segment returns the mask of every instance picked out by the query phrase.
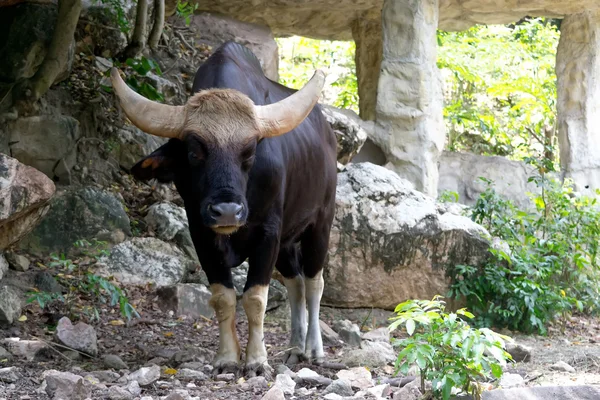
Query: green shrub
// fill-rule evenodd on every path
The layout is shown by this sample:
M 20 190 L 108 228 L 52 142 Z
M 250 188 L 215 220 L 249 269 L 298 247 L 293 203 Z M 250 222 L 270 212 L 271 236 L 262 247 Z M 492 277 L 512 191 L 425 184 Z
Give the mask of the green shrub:
M 404 324 L 409 338 L 394 341 L 394 345 L 403 347 L 396 360 L 396 371 L 407 374 L 410 367 L 416 364 L 420 371 L 421 381 L 421 391 L 425 391 L 425 380 L 432 380 L 432 391 L 435 398 L 449 399 L 453 389 L 461 391 L 479 399 L 481 390 L 478 381 L 502 377 L 502 367 L 511 357 L 505 350 L 505 340 L 511 339 L 485 328 L 473 329 L 461 318 L 473 318 L 473 315 L 463 308 L 454 313 L 445 312 L 445 302 L 437 295 L 432 301 L 420 300 L 410 300 L 398 305 L 395 310 L 397 316 L 393 318 L 394 322 L 390 326 L 391 331 Z
M 481 268 L 459 265 L 449 272 L 453 282 L 449 296 L 456 298 L 464 297 L 473 311 L 478 315 L 476 322 L 479 326 L 507 327 L 514 330 L 545 333 L 548 323 L 558 318 L 564 322 L 573 311 L 595 312 L 600 305 L 600 283 L 598 267 L 598 238 L 600 234 L 600 216 L 595 199 L 574 194 L 571 181 L 560 183 L 546 176 L 549 165 L 537 165 L 541 173 L 531 178 L 540 187 L 540 194 L 532 197 L 536 210 L 532 212 L 520 210 L 511 202 L 498 195 L 489 181 L 487 189 L 480 196 L 472 210 L 472 219 L 487 228 L 493 236 L 499 237 L 507 243 L 508 249 L 492 249 L 490 261 Z

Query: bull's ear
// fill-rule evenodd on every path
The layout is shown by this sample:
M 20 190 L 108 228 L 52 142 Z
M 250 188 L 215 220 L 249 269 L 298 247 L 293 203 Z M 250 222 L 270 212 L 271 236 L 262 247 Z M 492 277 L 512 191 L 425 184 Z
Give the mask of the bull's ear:
M 184 146 L 182 142 L 172 138 L 170 141 L 160 147 L 149 155 L 145 157 L 132 167 L 131 172 L 134 177 L 139 180 L 144 181 L 156 178 L 159 182 L 166 183 L 173 181 L 177 172 L 181 167 L 181 161 L 186 154 Z

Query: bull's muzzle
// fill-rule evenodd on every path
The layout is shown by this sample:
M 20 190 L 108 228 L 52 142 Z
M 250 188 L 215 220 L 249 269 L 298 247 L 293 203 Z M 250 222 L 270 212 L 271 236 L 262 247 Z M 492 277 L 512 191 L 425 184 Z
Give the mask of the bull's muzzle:
M 211 227 L 214 230 L 218 233 L 229 234 L 235 232 L 238 228 L 244 224 L 245 217 L 244 206 L 245 205 L 233 202 L 224 203 L 212 204 L 208 206 L 208 214 L 213 223 Z

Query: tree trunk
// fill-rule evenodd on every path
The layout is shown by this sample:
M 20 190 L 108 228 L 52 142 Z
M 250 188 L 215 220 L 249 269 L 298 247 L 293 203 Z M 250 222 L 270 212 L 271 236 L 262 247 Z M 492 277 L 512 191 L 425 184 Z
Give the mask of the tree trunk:
M 15 96 L 15 100 L 33 102 L 43 96 L 54 82 L 67 61 L 69 49 L 73 40 L 75 31 L 82 7 L 81 0 L 58 0 L 58 13 L 55 30 L 47 53 L 42 63 L 34 76 L 28 80 L 23 82 L 16 90 Z
M 156 49 L 160 40 L 163 31 L 165 15 L 165 0 L 155 0 L 154 18 L 154 22 L 152 30 L 149 36 L 148 43 L 151 49 Z
M 144 48 L 146 44 L 146 35 L 145 37 L 147 21 L 148 0 L 138 0 L 137 4 L 136 15 L 136 21 L 131 41 L 129 45 L 124 52 L 125 56 L 131 58 L 135 58 Z

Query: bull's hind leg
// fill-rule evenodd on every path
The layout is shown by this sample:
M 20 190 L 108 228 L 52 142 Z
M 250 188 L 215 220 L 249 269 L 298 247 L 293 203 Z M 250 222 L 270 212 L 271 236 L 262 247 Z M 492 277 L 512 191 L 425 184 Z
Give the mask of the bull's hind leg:
M 326 218 L 317 225 L 310 228 L 303 236 L 301 241 L 302 261 L 305 279 L 304 280 L 306 301 L 308 310 L 308 327 L 305 348 L 305 355 L 314 363 L 321 364 L 324 360 L 324 353 L 319 321 L 320 303 L 324 288 L 323 273 L 323 269 L 327 253 L 329 241 L 330 224 L 325 223 L 330 219 Z
M 284 362 L 289 365 L 294 365 L 306 358 L 304 357 L 307 328 L 305 287 L 304 279 L 301 273 L 299 258 L 299 249 L 295 244 L 280 251 L 276 266 L 283 276 L 285 285 L 287 289 L 291 312 L 291 334 L 289 348 L 284 357 Z

